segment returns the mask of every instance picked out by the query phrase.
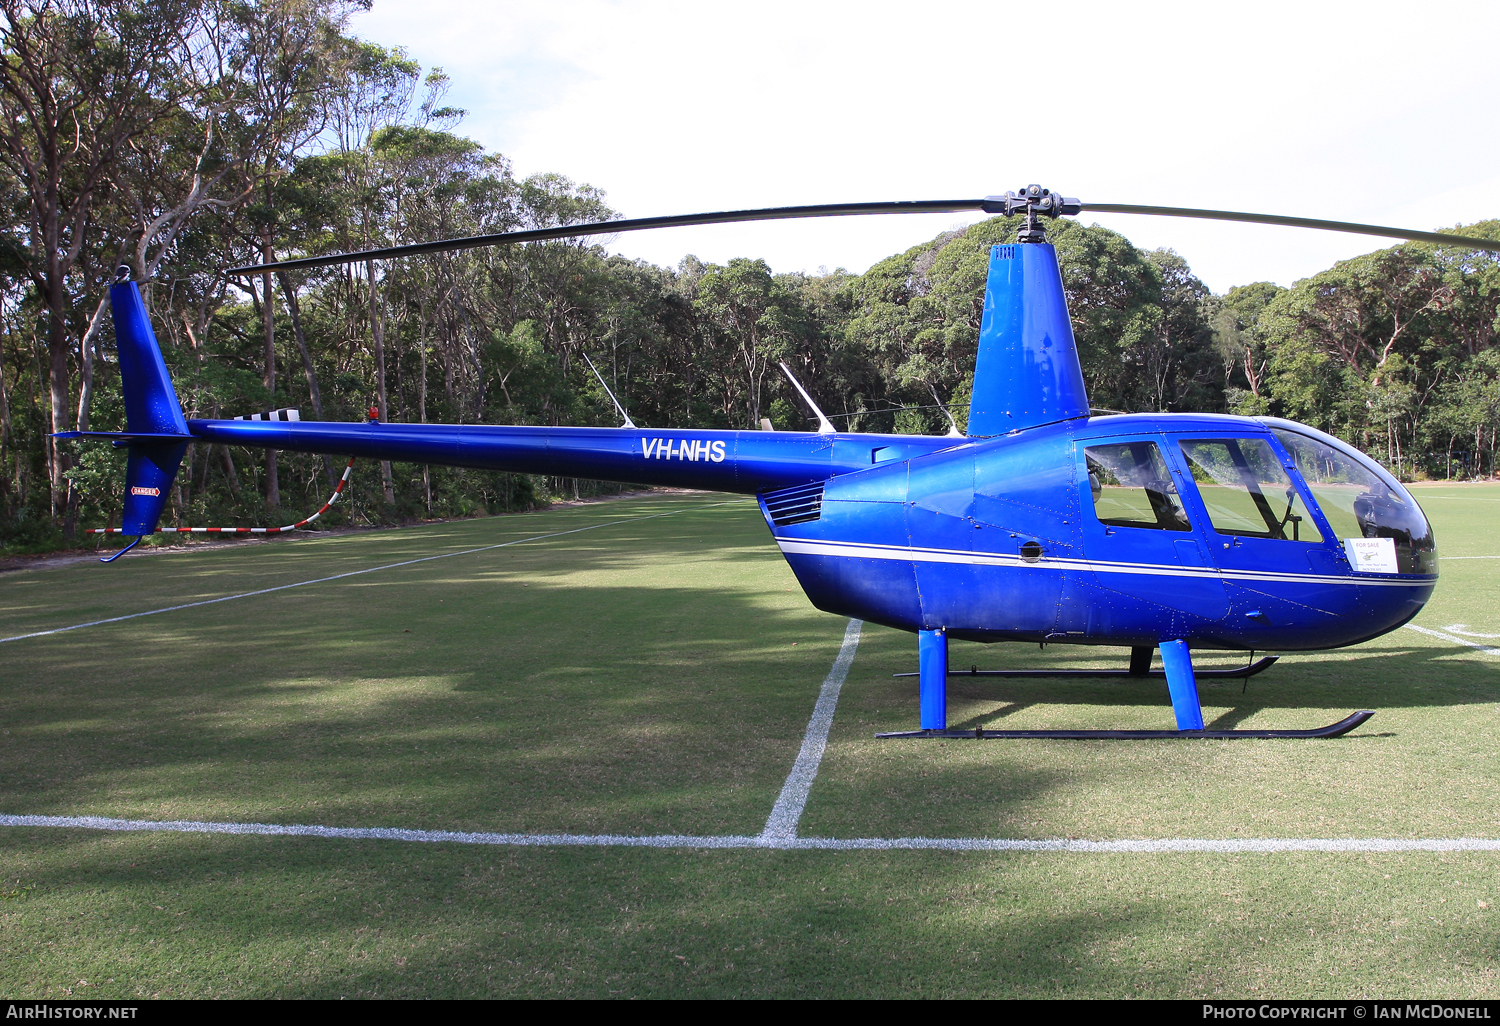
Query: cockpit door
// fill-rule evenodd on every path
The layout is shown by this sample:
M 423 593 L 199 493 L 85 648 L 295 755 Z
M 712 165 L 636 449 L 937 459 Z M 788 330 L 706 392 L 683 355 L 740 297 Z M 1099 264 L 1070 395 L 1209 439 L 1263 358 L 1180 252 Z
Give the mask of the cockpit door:
M 1231 594 L 1231 620 L 1248 616 L 1259 627 L 1282 627 L 1325 616 L 1347 615 L 1354 596 L 1331 579 L 1346 571 L 1332 562 L 1336 552 L 1326 543 L 1291 461 L 1265 436 L 1183 436 L 1171 441 L 1193 481 L 1187 497 L 1204 523 L 1214 561 L 1223 574 Z
M 1083 547 L 1096 585 L 1106 593 L 1101 609 L 1112 617 L 1112 630 L 1122 630 L 1127 620 L 1148 631 L 1154 623 L 1166 630 L 1182 614 L 1209 621 L 1222 620 L 1228 611 L 1228 598 L 1218 573 L 1205 550 L 1204 539 L 1182 499 L 1183 471 L 1169 459 L 1162 437 L 1082 439 L 1077 444 L 1078 475 L 1081 483 Z M 1119 596 L 1112 605 L 1107 595 Z

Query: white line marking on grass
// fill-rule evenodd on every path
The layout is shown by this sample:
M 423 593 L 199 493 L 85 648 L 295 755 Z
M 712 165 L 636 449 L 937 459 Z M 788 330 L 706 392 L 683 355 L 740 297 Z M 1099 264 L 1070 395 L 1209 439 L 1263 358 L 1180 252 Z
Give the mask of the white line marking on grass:
M 87 816 L 54 816 L 0 815 L 0 826 L 76 828 L 126 832 L 166 832 L 277 836 L 303 836 L 333 839 L 360 839 L 436 843 L 446 842 L 503 846 L 617 846 L 654 847 L 760 847 L 759 838 L 739 836 L 700 837 L 681 835 L 636 836 L 618 835 L 520 834 L 388 828 L 353 828 L 312 825 L 189 821 L 146 821 Z
M 1500 655 L 1500 648 L 1486 645 L 1447 633 L 1411 624 L 1405 624 L 1405 628 L 1457 644 L 1469 647 L 1490 655 Z
M 1104 840 L 1056 839 L 1024 840 L 976 838 L 917 838 L 870 838 L 848 839 L 800 838 L 774 847 L 822 850 L 925 850 L 1054 852 L 1107 854 L 1214 853 L 1219 854 L 1315 852 L 1500 851 L 1500 839 L 1480 838 L 1406 839 L 1365 838 L 1256 838 L 1210 839 L 1186 838 Z
M 840 651 L 821 688 L 798 755 L 762 832 L 761 839 L 768 841 L 781 841 L 795 838 L 798 825 L 823 756 L 841 688 L 846 678 L 860 640 L 862 620 L 852 618 L 848 623 Z
M 1316 852 L 1500 852 L 1500 838 L 1393 839 L 1389 838 L 1185 838 L 1108 840 L 957 838 L 835 838 L 797 837 L 797 828 L 822 760 L 841 689 L 861 641 L 862 621 L 851 618 L 836 660 L 821 688 L 797 758 L 760 836 L 706 835 L 529 834 L 198 821 L 155 821 L 86 816 L 0 815 L 0 826 L 85 829 L 119 832 L 169 832 L 273 836 L 529 847 L 641 847 L 667 849 L 896 850 L 1163 854 L 1170 853 L 1238 854 Z M 616 521 L 366 569 L 314 580 L 4 639 L 0 643 L 273 592 L 453 556 L 469 554 L 631 522 L 689 512 L 692 508 Z M 1406 628 L 1497 656 L 1500 649 L 1408 623 Z
M 1500 838 L 1391 839 L 1387 838 L 1249 838 L 1215 839 L 1184 838 L 1111 840 L 951 838 L 774 838 L 751 836 L 524 834 L 343 827 L 195 821 L 146 821 L 87 816 L 0 815 L 0 827 L 86 829 L 117 832 L 167 832 L 300 837 L 530 847 L 617 847 L 808 850 L 926 850 L 1152 854 L 1173 853 L 1411 852 L 1500 851 Z
M 1472 638 L 1500 638 L 1500 634 L 1492 633 L 1482 633 L 1469 630 L 1467 624 L 1461 623 L 1455 624 L 1445 625 L 1442 629 L 1447 632 Z
M 0 639 L 2 643 L 56 634 L 146 616 L 198 607 L 276 592 L 441 559 L 482 552 L 529 542 L 554 538 L 606 527 L 669 516 L 700 509 L 731 504 L 722 502 L 596 524 L 564 531 L 534 536 L 455 552 L 445 553 L 339 574 L 323 578 L 289 584 L 206 600 L 130 614 Z
M 1476 556 L 1456 556 L 1438 557 L 1442 560 L 1450 560 L 1489 559 L 1500 559 L 1500 555 L 1480 555 Z

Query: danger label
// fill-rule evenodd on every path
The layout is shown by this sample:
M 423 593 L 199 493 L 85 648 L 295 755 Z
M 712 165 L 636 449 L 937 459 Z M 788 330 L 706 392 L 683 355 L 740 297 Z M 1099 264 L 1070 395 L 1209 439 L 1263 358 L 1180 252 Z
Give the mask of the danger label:
M 146 496 L 159 497 L 161 493 L 159 488 L 149 487 L 132 486 L 130 491 L 132 495 L 141 495 Z

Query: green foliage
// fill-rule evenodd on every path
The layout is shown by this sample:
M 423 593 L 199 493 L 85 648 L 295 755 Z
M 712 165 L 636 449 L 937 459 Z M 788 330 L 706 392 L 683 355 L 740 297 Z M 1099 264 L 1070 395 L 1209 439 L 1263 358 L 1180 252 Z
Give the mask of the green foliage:
M 1493 473 L 1499 394 L 1494 386 L 1495 332 L 1500 305 L 1500 267 L 1493 254 L 1408 243 L 1345 261 L 1284 291 L 1256 285 L 1229 295 L 1239 313 L 1237 335 L 1215 323 L 1221 345 L 1233 338 L 1250 362 L 1264 360 L 1268 373 L 1255 392 L 1253 407 L 1303 420 L 1353 441 L 1405 476 L 1452 476 L 1455 445 L 1465 438 L 1459 463 L 1465 476 Z M 1486 222 L 1453 230 L 1494 237 L 1500 225 Z M 1253 404 L 1243 395 L 1238 408 Z
M 1117 409 L 1218 409 L 1221 403 L 1214 362 L 1206 356 L 1212 336 L 1206 320 L 1209 293 L 1174 252 L 1143 253 L 1117 233 L 1095 226 L 1062 221 L 1049 230 L 1057 250 L 1080 356 L 1094 405 Z M 963 428 L 983 311 L 983 293 L 991 245 L 1013 243 L 1023 221 L 997 217 L 963 230 L 948 233 L 879 264 L 848 286 L 854 297 L 854 311 L 843 333 L 882 373 L 887 398 L 908 407 L 897 429 L 945 432 L 949 423 L 940 411 L 916 411 L 921 406 L 950 406 Z
M 323 420 L 359 420 L 375 405 L 389 421 L 613 425 L 619 416 L 583 358 L 589 357 L 639 425 L 805 428 L 813 418 L 778 370 L 784 361 L 842 428 L 937 434 L 965 428 L 990 246 L 1014 242 L 1021 220 L 995 217 L 888 257 L 863 273 L 775 274 L 763 259 L 736 258 L 715 266 L 688 255 L 673 269 L 610 255 L 586 238 L 468 251 L 243 279 L 222 270 L 259 259 L 616 219 L 603 190 L 551 172 L 516 179 L 507 160 L 455 131 L 464 113 L 444 104 L 448 76 L 422 70 L 405 52 L 343 35 L 349 5 L 333 0 L 258 0 L 240 5 L 172 4 L 122 17 L 103 46 L 57 80 L 96 132 L 111 128 L 100 112 L 123 103 L 137 137 L 109 167 L 67 165 L 69 197 L 89 197 L 83 246 L 53 292 L 36 286 L 35 218 L 18 165 L 0 179 L 7 229 L 0 232 L 0 537 L 10 546 L 43 546 L 119 515 L 120 454 L 95 445 L 49 445 L 50 430 L 124 425 L 103 300 L 110 267 L 122 259 L 134 266 L 187 415 L 219 418 L 290 405 Z M 1500 405 L 1500 264 L 1490 255 L 1413 243 L 1345 261 L 1286 290 L 1262 281 L 1213 296 L 1175 251 L 1144 252 L 1114 231 L 1073 221 L 1051 223 L 1091 402 L 1105 410 L 1212 411 L 1297 417 L 1356 442 L 1409 476 L 1491 473 Z M 191 446 L 169 508 L 176 524 L 286 523 L 322 501 L 338 474 L 337 460 L 282 453 L 273 467 L 261 453 Z M 503 511 L 617 486 L 416 466 L 360 469 L 354 496 L 327 521 L 369 523 Z M 151 76 L 176 67 L 179 78 L 108 94 L 126 36 L 177 23 L 197 25 L 198 64 L 169 47 L 152 50 Z M 45 42 L 55 69 L 82 43 L 73 21 L 40 19 L 19 26 Z M 28 85 L 0 74 L 0 102 L 16 105 Z M 1452 230 L 1500 238 L 1500 220 Z

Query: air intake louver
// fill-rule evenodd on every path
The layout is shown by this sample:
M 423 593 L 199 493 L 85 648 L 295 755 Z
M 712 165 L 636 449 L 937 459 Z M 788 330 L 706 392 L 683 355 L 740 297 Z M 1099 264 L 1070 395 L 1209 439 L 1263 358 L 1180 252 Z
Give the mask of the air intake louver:
M 825 482 L 817 482 L 809 484 L 796 486 L 763 495 L 762 500 L 773 523 L 777 526 L 786 526 L 819 520 L 820 516 Z

